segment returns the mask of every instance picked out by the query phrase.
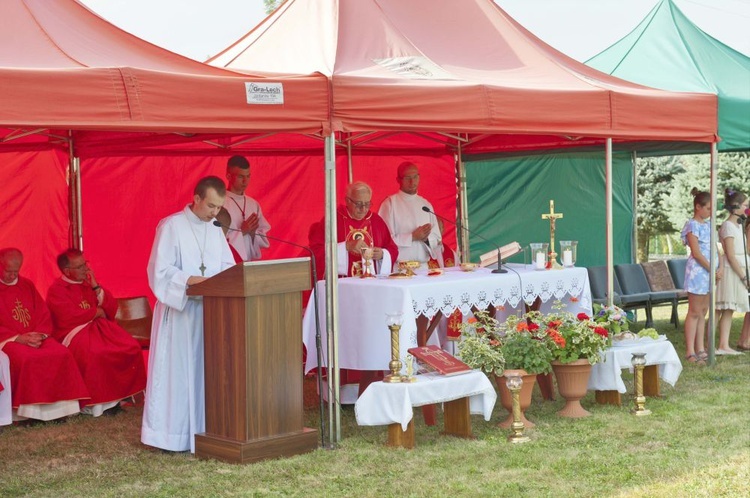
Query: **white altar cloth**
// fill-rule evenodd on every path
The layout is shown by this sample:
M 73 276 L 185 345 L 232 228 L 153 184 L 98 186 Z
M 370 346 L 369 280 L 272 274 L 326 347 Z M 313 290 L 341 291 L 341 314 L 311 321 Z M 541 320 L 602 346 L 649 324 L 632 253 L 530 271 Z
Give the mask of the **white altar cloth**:
M 339 278 L 339 367 L 360 370 L 387 370 L 390 359 L 390 333 L 386 325 L 386 313 L 401 311 L 403 315 L 403 324 L 400 331 L 400 357 L 404 358 L 409 348 L 417 346 L 416 316 L 421 315 L 432 318 L 441 310 L 446 317 L 456 309 L 468 314 L 472 307 L 485 308 L 490 305 L 516 309 L 522 302 L 530 305 L 539 297 L 542 302 L 542 311 L 548 311 L 555 300 L 565 302 L 567 311 L 591 313 L 591 297 L 587 270 L 583 268 L 567 268 L 562 270 L 536 271 L 527 265 L 506 265 L 513 268 L 504 274 L 494 274 L 488 269 L 480 268 L 473 272 L 464 272 L 456 267 L 445 269 L 444 275 L 429 277 L 424 270 L 409 279 L 369 278 Z M 303 342 L 307 349 L 306 373 L 317 366 L 315 343 L 315 314 L 311 295 L 303 320 Z M 327 364 L 325 299 L 318 300 L 323 350 L 323 365 Z M 319 281 L 316 286 L 320 296 L 325 296 L 325 281 Z M 433 333 L 431 339 L 437 343 L 437 334 Z
M 673 386 L 677 381 L 682 370 L 682 366 L 679 356 L 671 342 L 665 340 L 648 342 L 634 341 L 632 345 L 622 346 L 614 346 L 600 353 L 605 361 L 593 365 L 588 385 L 588 390 L 616 390 L 621 393 L 628 392 L 621 376 L 623 369 L 628 368 L 632 373 L 632 366 L 631 361 L 633 353 L 645 353 L 646 365 L 658 365 L 658 374 L 661 379 Z
M 416 376 L 417 381 L 413 383 L 391 383 L 378 382 L 372 383 L 355 403 L 355 412 L 357 423 L 364 426 L 385 425 L 399 423 L 405 432 L 413 416 L 413 407 L 455 400 L 460 398 L 469 397 L 470 413 L 483 415 L 486 421 L 490 420 L 497 396 L 495 389 L 485 374 L 477 370 L 468 373 L 450 376 L 444 376 L 432 373 Z

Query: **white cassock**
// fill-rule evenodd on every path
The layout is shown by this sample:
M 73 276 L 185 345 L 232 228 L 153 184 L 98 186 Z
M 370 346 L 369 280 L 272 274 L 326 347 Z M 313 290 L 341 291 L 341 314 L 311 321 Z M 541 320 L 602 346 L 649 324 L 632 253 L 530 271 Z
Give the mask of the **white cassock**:
M 233 265 L 234 260 L 221 228 L 200 220 L 188 207 L 161 220 L 157 228 L 148 266 L 148 278 L 150 287 L 157 299 L 154 310 L 141 438 L 142 443 L 171 451 L 195 451 L 194 435 L 205 431 L 204 352 L 203 345 L 203 303 L 201 297 L 188 297 L 186 293 L 188 277 L 201 275 L 200 266 L 205 265 L 205 276 L 210 277 Z
M 434 212 L 433 206 L 425 199 L 417 194 L 411 195 L 400 191 L 384 199 L 380 207 L 379 214 L 390 229 L 392 237 L 399 248 L 399 261 L 414 260 L 426 263 L 430 257 L 435 257 L 443 267 L 440 245 L 442 239 L 437 219 L 433 214 L 423 211 L 422 207 L 426 206 Z M 412 232 L 418 227 L 430 222 L 432 226 L 431 232 L 428 237 L 429 247 L 423 241 L 412 241 Z
M 251 261 L 261 259 L 261 249 L 268 248 L 270 244 L 267 238 L 259 236 L 268 233 L 271 227 L 265 218 L 258 202 L 249 196 L 235 194 L 227 190 L 225 206 L 224 207 L 229 213 L 231 217 L 230 227 L 234 229 L 228 232 L 227 239 L 239 254 L 243 261 Z M 249 234 L 243 234 L 239 231 L 243 221 L 249 217 L 253 213 L 258 215 L 259 224 L 254 237 Z
M 8 356 L 4 352 L 0 351 L 0 383 L 4 389 L 0 393 L 0 426 L 12 424 L 12 407 L 11 384 L 9 364 L 10 364 Z

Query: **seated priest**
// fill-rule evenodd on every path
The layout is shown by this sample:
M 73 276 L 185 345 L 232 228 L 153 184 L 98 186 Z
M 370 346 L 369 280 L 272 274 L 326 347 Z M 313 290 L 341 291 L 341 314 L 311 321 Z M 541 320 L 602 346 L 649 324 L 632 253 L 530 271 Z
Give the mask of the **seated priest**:
M 370 211 L 372 194 L 372 190 L 366 183 L 357 181 L 347 186 L 344 206 L 339 206 L 337 212 L 338 276 L 359 276 L 364 270 L 364 263 L 361 252 L 362 248 L 371 247 L 373 251 L 373 273 L 388 275 L 391 271 L 393 262 L 398 259 L 398 248 L 393 240 L 386 224 L 378 214 Z M 318 263 L 318 280 L 324 277 L 325 246 L 325 223 L 321 222 L 312 226 L 309 235 L 311 248 Z
M 361 249 L 365 247 L 373 247 L 373 273 L 388 275 L 392 269 L 392 264 L 398 259 L 398 248 L 393 240 L 386 224 L 378 214 L 370 211 L 372 194 L 372 190 L 366 183 L 358 181 L 346 186 L 345 205 L 337 209 L 338 275 L 344 277 L 359 276 L 365 269 Z M 320 222 L 313 225 L 309 233 L 310 245 L 317 261 L 318 279 L 324 278 L 325 246 L 325 222 Z M 373 371 L 361 371 L 341 370 L 341 385 L 359 382 L 359 395 L 363 392 L 371 382 L 375 381 L 382 373 Z
M 62 273 L 61 277 L 52 284 L 48 291 L 47 302 L 51 312 L 54 326 L 54 337 L 72 352 L 91 397 L 82 411 L 97 417 L 107 410 L 114 414 L 120 410 L 119 401 L 145 390 L 146 374 L 140 345 L 129 333 L 116 323 L 117 300 L 99 284 L 92 269 L 88 265 L 82 252 L 76 249 L 68 249 L 57 258 L 57 263 Z
M 6 391 L 0 392 L 0 425 L 2 418 L 2 399 L 5 393 L 10 397 L 17 420 L 28 418 L 46 421 L 79 413 L 79 401 L 89 400 L 89 394 L 71 352 L 51 337 L 53 326 L 47 306 L 31 281 L 19 275 L 23 262 L 22 252 L 15 248 L 0 249 L 0 348 L 10 360 L 9 377 L 4 378 L 0 374 L 0 379 Z

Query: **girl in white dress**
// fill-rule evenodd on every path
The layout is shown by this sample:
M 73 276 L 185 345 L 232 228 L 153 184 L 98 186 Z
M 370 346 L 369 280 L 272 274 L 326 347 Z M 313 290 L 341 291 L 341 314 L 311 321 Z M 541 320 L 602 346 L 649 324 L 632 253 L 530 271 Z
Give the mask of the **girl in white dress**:
M 728 188 L 725 192 L 725 207 L 730 213 L 727 219 L 721 226 L 719 235 L 724 251 L 723 255 L 726 271 L 723 279 L 717 283 L 716 310 L 719 321 L 719 345 L 716 351 L 716 355 L 733 355 L 742 353 L 732 349 L 729 345 L 729 336 L 734 312 L 750 312 L 750 305 L 748 301 L 748 284 L 745 269 L 745 250 L 743 240 L 744 235 L 740 217 L 748 207 L 748 200 L 745 194 Z

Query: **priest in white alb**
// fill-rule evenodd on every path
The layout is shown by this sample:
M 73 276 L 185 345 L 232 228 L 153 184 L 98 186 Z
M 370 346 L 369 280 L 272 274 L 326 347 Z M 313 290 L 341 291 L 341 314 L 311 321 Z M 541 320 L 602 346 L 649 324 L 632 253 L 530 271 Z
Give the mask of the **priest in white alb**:
M 221 228 L 211 223 L 225 202 L 226 188 L 221 178 L 210 176 L 201 179 L 195 187 L 193 202 L 182 210 L 161 220 L 158 225 L 148 265 L 149 284 L 157 299 L 154 311 L 141 439 L 144 444 L 170 451 L 195 451 L 194 435 L 205 431 L 204 353 L 203 346 L 203 303 L 200 297 L 186 296 L 188 286 L 197 284 L 235 264 L 231 251 Z
M 237 252 L 243 261 L 253 261 L 261 258 L 261 250 L 270 247 L 269 239 L 263 236 L 272 228 L 265 217 L 258 201 L 245 194 L 250 180 L 250 163 L 244 156 L 236 155 L 229 158 L 226 171 L 227 183 L 226 201 L 224 207 L 229 213 L 231 218 L 230 229 L 227 238 L 230 244 Z
M 433 206 L 423 197 L 417 194 L 419 183 L 419 171 L 416 165 L 410 162 L 405 162 L 399 165 L 397 172 L 397 181 L 400 187 L 398 192 L 386 198 L 380 206 L 379 213 L 389 228 L 392 237 L 398 247 L 400 261 L 415 260 L 425 265 L 432 260 L 431 266 L 443 266 L 442 259 L 441 234 Z M 428 208 L 430 212 L 423 211 L 424 206 Z

